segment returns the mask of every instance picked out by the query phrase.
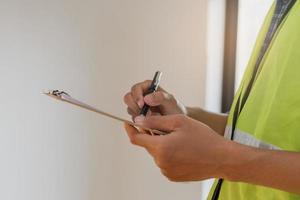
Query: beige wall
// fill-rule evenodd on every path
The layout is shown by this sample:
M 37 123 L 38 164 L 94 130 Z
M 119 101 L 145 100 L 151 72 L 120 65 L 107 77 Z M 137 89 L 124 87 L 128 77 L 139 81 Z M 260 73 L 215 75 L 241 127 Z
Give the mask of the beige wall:
M 0 98 L 0 199 L 13 200 L 65 200 L 120 199 L 127 200 L 174 199 L 200 199 L 201 187 L 199 183 L 178 184 L 168 182 L 160 173 L 144 150 L 130 145 L 121 124 L 102 117 L 49 99 L 41 94 L 44 89 L 53 88 L 65 89 L 74 96 L 110 112 L 126 117 L 126 110 L 121 98 L 134 82 L 152 78 L 154 71 L 160 68 L 164 73 L 162 85 L 188 105 L 204 106 L 206 63 L 205 51 L 206 17 L 206 0 L 154 0 L 150 1 L 140 0 L 88 0 L 84 1 L 74 0 L 1 0 L 0 5 L 0 80 L 1 89 Z

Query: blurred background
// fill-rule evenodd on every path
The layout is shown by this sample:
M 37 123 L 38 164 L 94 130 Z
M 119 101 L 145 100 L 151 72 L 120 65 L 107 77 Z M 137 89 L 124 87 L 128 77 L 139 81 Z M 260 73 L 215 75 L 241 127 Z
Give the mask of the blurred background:
M 129 119 L 122 98 L 134 83 L 153 78 L 155 70 L 160 70 L 164 73 L 161 85 L 186 105 L 202 107 L 215 112 L 228 111 L 234 92 L 238 85 L 244 70 L 256 36 L 265 15 L 273 0 L 258 1 L 234 0 L 98 0 L 0 0 L 0 178 L 0 200 L 78 200 L 115 199 L 130 200 L 171 199 L 205 199 L 212 181 L 189 183 L 172 183 L 162 176 L 149 155 L 143 150 L 130 144 L 121 123 L 108 119 L 96 114 L 50 99 L 41 93 L 48 89 L 63 89 L 75 97 L 106 111 Z

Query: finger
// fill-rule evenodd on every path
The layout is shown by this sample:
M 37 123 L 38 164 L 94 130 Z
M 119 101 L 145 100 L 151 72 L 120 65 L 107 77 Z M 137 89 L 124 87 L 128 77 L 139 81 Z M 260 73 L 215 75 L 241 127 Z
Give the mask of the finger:
M 140 83 L 135 84 L 131 89 L 131 91 L 133 98 L 140 108 L 142 108 L 144 104 L 144 94 L 148 89 L 151 84 L 152 81 L 148 80 L 145 81 Z
M 150 109 L 152 113 L 161 113 L 161 108 L 160 110 L 158 106 L 151 106 Z
M 130 138 L 131 143 L 148 149 L 151 149 L 155 147 L 158 141 L 159 137 L 151 136 L 147 134 L 141 134 L 136 128 L 131 125 L 125 123 L 124 126 L 129 138 Z
M 152 112 L 152 116 L 163 116 L 158 112 Z
M 170 133 L 170 132 L 174 131 L 182 126 L 186 121 L 186 117 L 182 115 L 168 115 L 166 116 L 155 116 L 143 117 L 139 116 L 135 118 L 135 122 L 140 125 L 144 126 L 151 129 L 159 130 Z
M 144 99 L 145 103 L 151 106 L 157 106 L 162 105 L 168 102 L 168 100 L 171 100 L 172 98 L 173 97 L 169 94 L 162 91 L 156 91 L 158 92 L 154 92 L 145 96 Z
M 136 116 L 132 116 L 132 121 L 134 121 L 135 123 L 135 119 L 138 118 L 143 118 L 146 116 L 138 114 Z M 152 115 L 152 111 L 150 110 L 149 110 L 146 115 L 147 116 L 151 116 Z
M 151 116 L 152 114 L 152 112 L 150 108 L 146 114 L 146 116 Z
M 124 101 L 125 103 L 133 112 L 138 113 L 140 112 L 140 109 L 136 102 L 135 102 L 131 92 L 127 93 L 124 97 Z
M 138 116 L 139 114 L 139 113 L 134 111 L 129 107 L 127 107 L 127 113 L 133 117 L 134 118 Z

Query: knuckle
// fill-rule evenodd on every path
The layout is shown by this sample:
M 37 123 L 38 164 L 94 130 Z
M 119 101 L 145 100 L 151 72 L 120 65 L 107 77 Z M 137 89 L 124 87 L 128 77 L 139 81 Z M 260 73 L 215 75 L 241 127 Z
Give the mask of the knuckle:
M 123 98 L 123 101 L 127 104 L 130 100 L 131 92 L 129 92 L 125 94 Z
M 131 87 L 131 92 L 137 91 L 135 90 L 138 88 L 138 84 L 136 84 Z
M 149 86 L 152 82 L 152 80 L 144 80 L 143 83 L 145 84 L 149 84 Z
M 176 177 L 168 177 L 168 180 L 172 182 L 181 182 L 179 181 L 181 180 Z
M 170 166 L 169 162 L 166 162 L 168 161 L 164 158 L 159 156 L 156 158 L 156 163 L 160 169 L 167 170 L 171 167 Z
M 168 95 L 170 95 L 162 91 L 157 91 L 153 93 L 152 92 L 151 97 L 156 104 L 164 104 L 170 101 L 171 101 L 171 100 Z
M 173 182 L 177 182 L 180 180 L 169 170 L 161 170 L 161 172 L 169 181 Z
M 141 89 L 144 84 L 149 84 L 150 85 L 152 81 L 150 80 L 145 80 L 145 81 L 134 84 L 131 88 L 131 91 L 135 91 Z
M 167 179 L 172 182 L 176 182 L 176 179 L 175 178 L 171 176 L 167 176 Z
M 166 177 L 168 177 L 168 172 L 166 170 L 162 169 L 160 170 L 162 174 Z
M 137 143 L 135 137 L 130 137 L 130 143 L 134 145 L 138 144 Z
M 143 92 L 143 87 L 145 87 L 146 85 L 147 89 L 149 85 L 150 86 L 152 82 L 152 80 L 145 80 L 145 81 L 134 84 L 131 88 L 131 90 L 133 97 L 138 98 L 140 97 L 137 97 L 144 94 L 142 94 Z
M 131 92 L 134 92 L 132 93 L 139 91 L 140 90 L 142 86 L 141 87 L 142 83 L 138 83 L 134 84 L 131 88 Z
M 162 101 L 164 98 L 164 94 L 162 93 L 164 92 L 158 91 L 152 93 L 152 98 L 156 101 Z
M 164 163 L 160 158 L 156 158 L 155 161 L 156 165 L 161 169 L 165 169 L 164 164 Z
M 138 102 L 141 97 L 142 94 L 143 96 L 143 93 L 141 83 L 137 83 L 139 84 L 135 84 L 134 87 L 133 85 L 131 89 L 132 97 L 134 100 L 134 101 Z
M 134 115 L 134 113 L 131 108 L 127 107 L 127 113 L 130 115 Z
M 181 115 L 176 115 L 174 118 L 174 128 L 177 128 L 183 126 L 183 125 L 185 122 L 187 118 L 185 115 L 183 115 L 179 114 Z

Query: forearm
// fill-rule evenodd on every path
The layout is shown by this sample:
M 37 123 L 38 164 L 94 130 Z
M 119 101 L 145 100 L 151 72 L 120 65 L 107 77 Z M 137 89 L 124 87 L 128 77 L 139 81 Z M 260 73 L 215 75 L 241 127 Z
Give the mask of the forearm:
M 226 114 L 220 114 L 209 112 L 203 109 L 199 108 L 186 107 L 187 111 L 187 115 L 192 118 L 202 122 L 203 123 L 207 125 L 211 128 L 218 133 L 223 136 L 224 134 L 225 129 L 227 121 L 228 115 Z
M 256 148 L 249 147 L 232 142 L 230 142 L 229 149 L 227 152 L 227 160 L 223 166 L 224 178 L 233 181 L 244 182 L 252 184 L 275 188 L 289 192 L 293 193 L 300 194 L 300 153 L 283 151 L 275 150 L 264 150 Z

